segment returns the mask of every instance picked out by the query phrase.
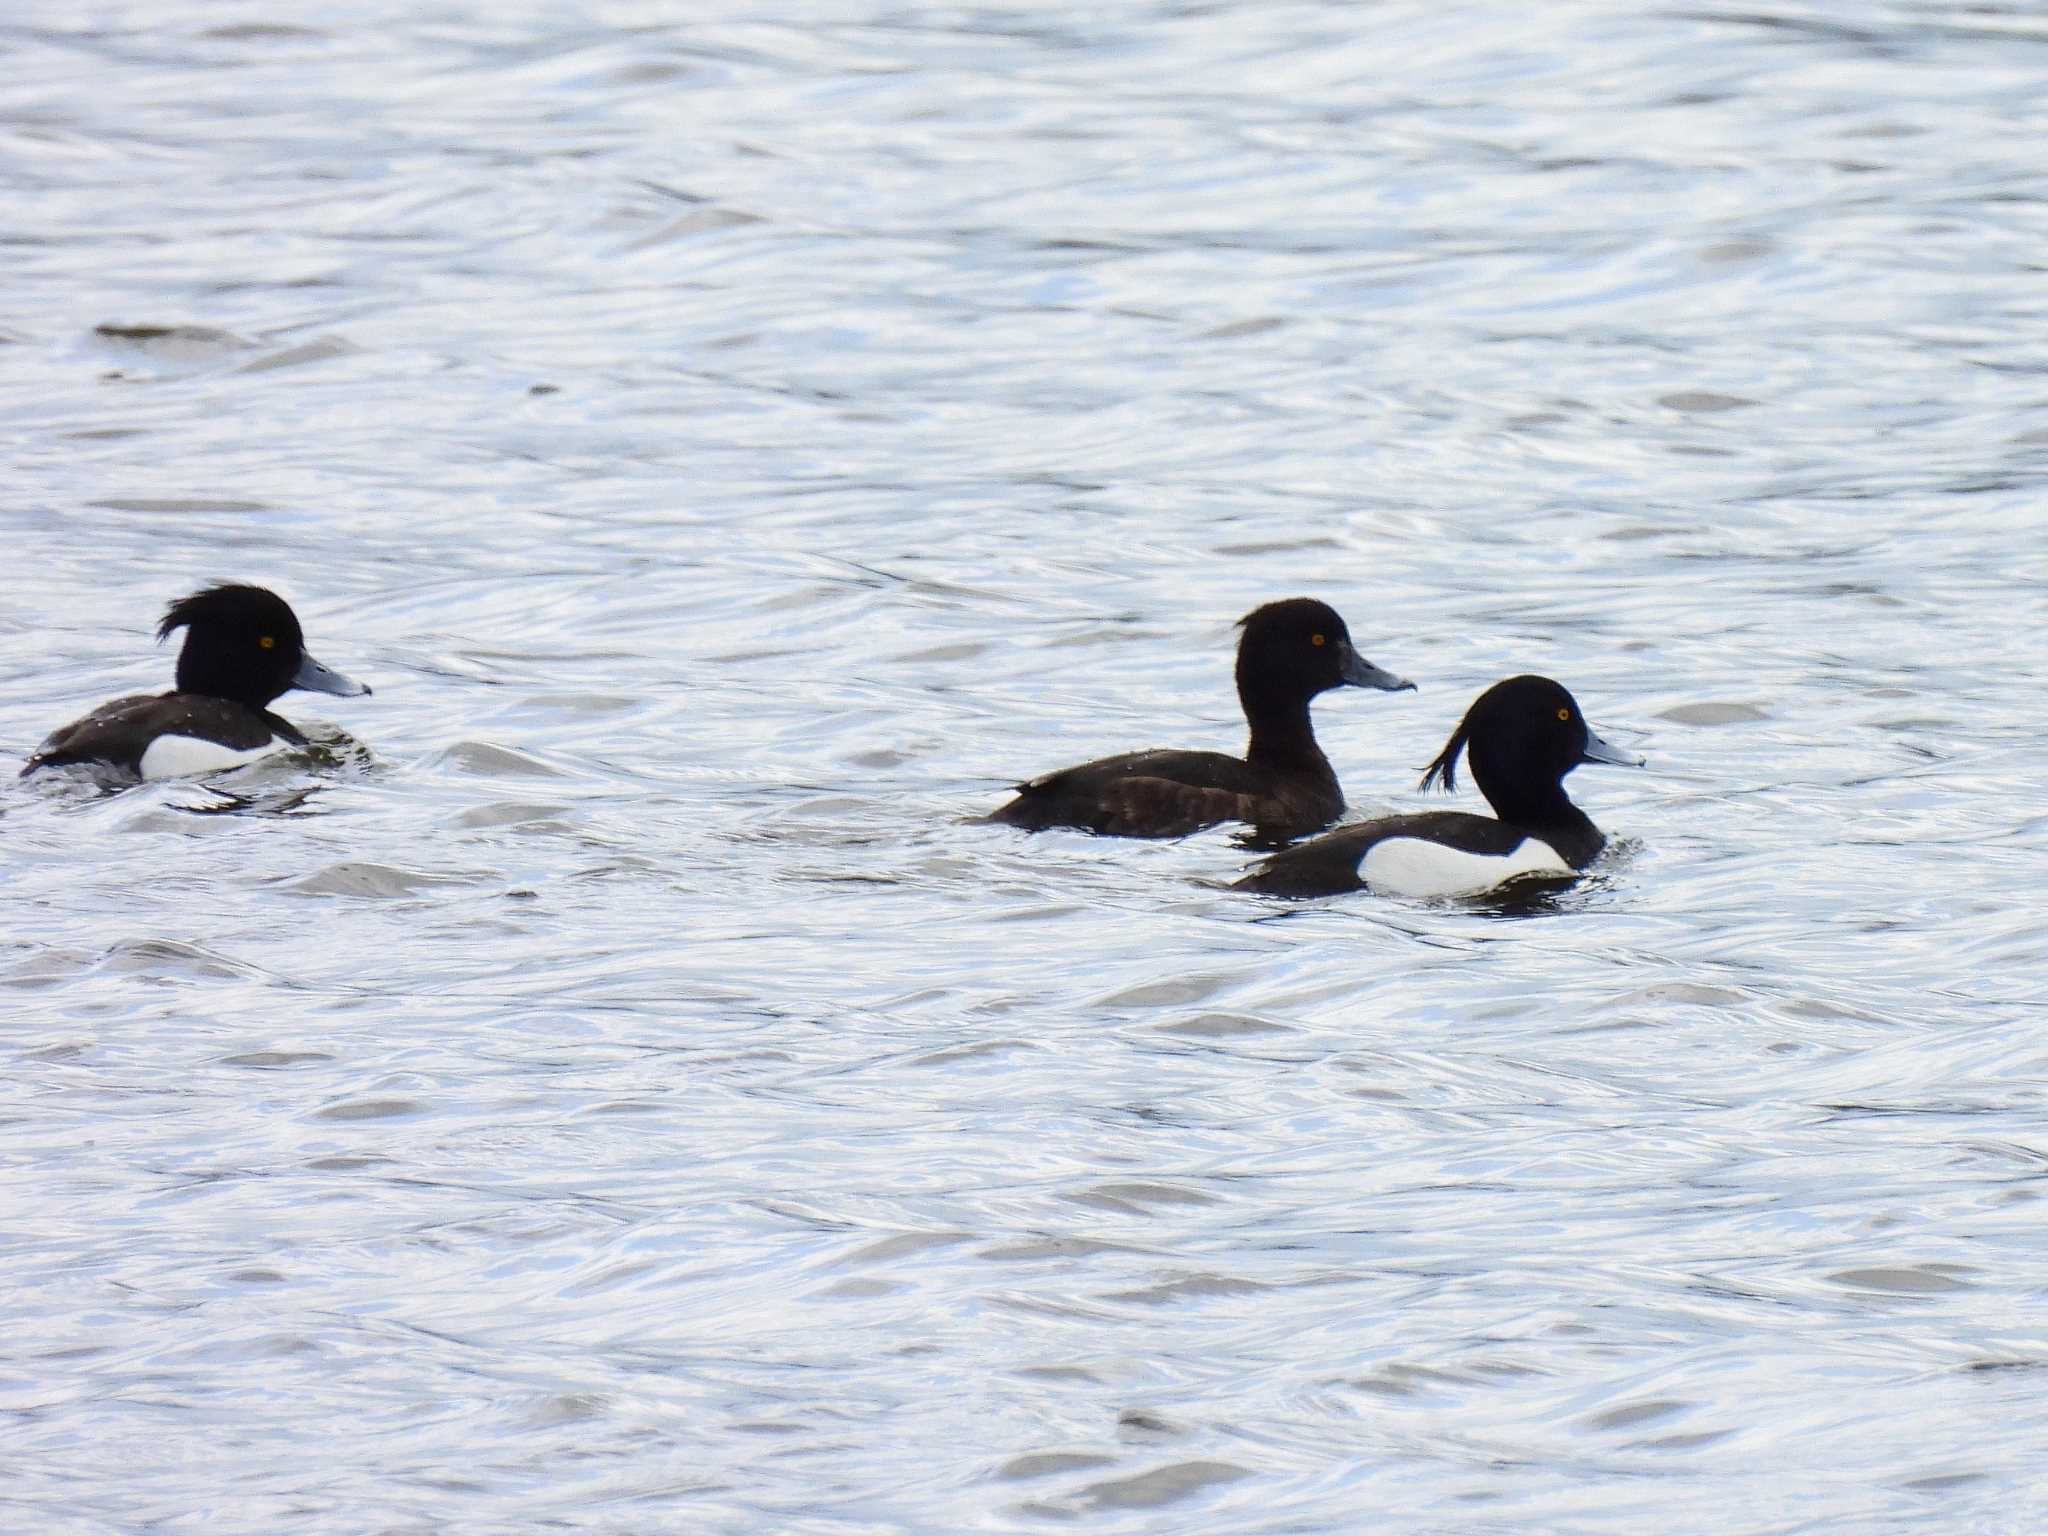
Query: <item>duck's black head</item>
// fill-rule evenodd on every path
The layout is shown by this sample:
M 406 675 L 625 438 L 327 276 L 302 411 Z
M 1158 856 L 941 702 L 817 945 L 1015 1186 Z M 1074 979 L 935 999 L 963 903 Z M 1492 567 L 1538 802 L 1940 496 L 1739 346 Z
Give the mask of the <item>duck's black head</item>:
M 178 691 L 232 700 L 260 710 L 285 691 L 298 688 L 345 696 L 366 695 L 372 690 L 322 665 L 305 651 L 301 627 L 288 603 L 265 588 L 221 583 L 172 602 L 157 631 L 159 642 L 181 627 L 187 631 L 175 671 Z
M 1641 767 L 1644 759 L 1611 746 L 1590 729 L 1572 695 L 1553 679 L 1525 674 L 1494 684 L 1473 703 L 1455 732 L 1422 777 L 1424 789 L 1438 782 L 1447 792 L 1455 788 L 1456 761 L 1463 751 L 1476 784 L 1502 820 L 1532 822 L 1572 810 L 1561 783 L 1578 764 L 1592 762 Z
M 1248 716 L 1255 719 L 1279 709 L 1299 708 L 1322 691 L 1346 685 L 1392 690 L 1413 689 L 1415 685 L 1371 664 L 1355 650 L 1344 619 L 1326 603 L 1310 598 L 1296 598 L 1263 605 L 1240 620 L 1242 633 L 1236 663 L 1237 687 Z

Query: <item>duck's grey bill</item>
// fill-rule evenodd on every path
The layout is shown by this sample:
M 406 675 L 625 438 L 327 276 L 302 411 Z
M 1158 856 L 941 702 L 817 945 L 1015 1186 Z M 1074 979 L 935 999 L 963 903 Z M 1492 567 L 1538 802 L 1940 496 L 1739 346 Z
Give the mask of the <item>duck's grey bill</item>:
M 291 682 L 294 688 L 345 697 L 369 695 L 372 691 L 367 685 L 358 682 L 322 664 L 309 654 L 303 654 L 301 665 Z
M 1366 660 L 1349 643 L 1344 643 L 1340 658 L 1340 675 L 1346 684 L 1389 691 L 1416 690 L 1416 684 L 1392 674 Z
M 1616 748 L 1589 730 L 1582 754 L 1582 761 L 1622 766 L 1643 766 L 1647 763 L 1645 757 Z

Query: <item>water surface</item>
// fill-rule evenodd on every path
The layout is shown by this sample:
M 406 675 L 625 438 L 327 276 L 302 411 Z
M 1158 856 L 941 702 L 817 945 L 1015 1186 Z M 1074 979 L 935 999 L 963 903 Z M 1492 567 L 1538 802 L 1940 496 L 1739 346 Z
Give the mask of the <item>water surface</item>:
M 284 703 L 329 744 L 318 759 L 127 791 L 0 783 L 5 1192 L 0 1198 L 0 1525 L 42 1531 L 1453 1531 L 2030 1529 L 2045 1516 L 2040 1281 L 2048 816 L 2039 722 L 2048 601 L 2043 22 L 2026 8 L 1921 4 L 1639 8 L 1576 0 L 1516 14 L 1405 4 L 702 8 L 311 4 L 285 14 L 165 1 L 14 8 L 0 33 L 0 170 L 8 209 L 0 368 L 11 599 L 0 612 L 0 746 L 14 759 L 89 703 L 169 677 L 148 633 L 166 600 L 214 576 L 272 582 L 297 603 L 316 653 L 378 692 Z M 1257 901 L 1221 888 L 1246 859 L 1225 830 L 1161 845 L 963 825 L 1020 777 L 1113 749 L 1236 744 L 1231 621 L 1296 591 L 1336 602 L 1368 654 L 1422 691 L 1325 698 L 1316 718 L 1357 813 L 1424 805 L 1414 779 L 1482 686 L 1516 670 L 1552 673 L 1649 771 L 1584 770 L 1572 788 L 1618 844 L 1592 880 L 1524 904 Z

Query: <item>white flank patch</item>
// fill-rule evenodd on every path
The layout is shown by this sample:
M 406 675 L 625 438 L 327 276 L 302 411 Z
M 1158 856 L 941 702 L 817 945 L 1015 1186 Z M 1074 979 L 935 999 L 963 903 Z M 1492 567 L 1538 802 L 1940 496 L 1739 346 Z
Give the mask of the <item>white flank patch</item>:
M 155 738 L 140 758 L 139 769 L 143 779 L 172 778 L 219 771 L 245 765 L 286 747 L 288 743 L 277 736 L 258 748 L 234 749 L 206 739 L 166 733 Z
M 1548 844 L 1533 837 L 1526 838 L 1507 856 L 1491 856 L 1467 852 L 1425 839 L 1397 837 L 1384 839 L 1371 846 L 1360 865 L 1360 877 L 1374 891 L 1417 898 L 1447 897 L 1480 893 L 1517 877 L 1533 875 L 1570 876 L 1577 872 Z

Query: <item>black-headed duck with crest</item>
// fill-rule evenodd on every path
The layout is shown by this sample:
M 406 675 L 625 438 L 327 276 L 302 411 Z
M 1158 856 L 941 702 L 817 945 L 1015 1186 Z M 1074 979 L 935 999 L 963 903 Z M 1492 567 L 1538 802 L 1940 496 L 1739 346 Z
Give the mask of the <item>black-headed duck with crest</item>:
M 146 780 L 229 769 L 276 751 L 308 744 L 304 733 L 266 707 L 285 691 L 298 688 L 347 697 L 369 694 L 372 690 L 321 664 L 306 651 L 300 623 L 286 601 L 260 587 L 222 583 L 172 602 L 156 632 L 159 642 L 181 627 L 186 630 L 172 692 L 117 698 L 53 733 L 29 760 L 22 773 L 75 764 Z
M 1495 811 L 1494 819 L 1450 810 L 1380 818 L 1339 829 L 1263 859 L 1236 887 L 1266 894 L 1312 897 L 1362 889 L 1416 898 L 1478 894 L 1520 877 L 1567 878 L 1586 869 L 1605 847 L 1605 836 L 1565 793 L 1562 780 L 1582 762 L 1642 766 L 1643 758 L 1610 745 L 1590 729 L 1571 693 L 1549 678 L 1526 675 L 1496 683 L 1478 698 L 1424 775 L 1421 786 L 1454 790 L 1457 758 L 1464 753 L 1474 781 Z

